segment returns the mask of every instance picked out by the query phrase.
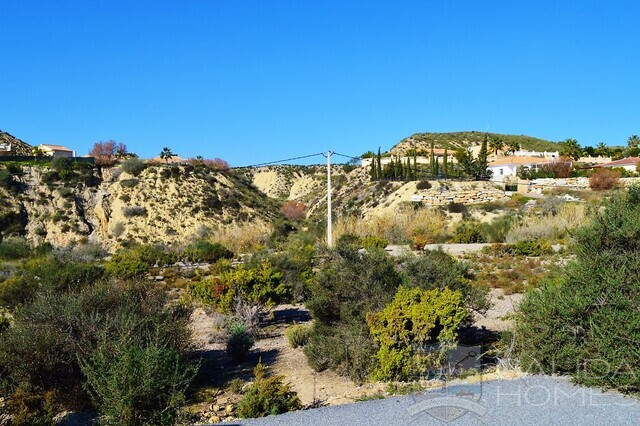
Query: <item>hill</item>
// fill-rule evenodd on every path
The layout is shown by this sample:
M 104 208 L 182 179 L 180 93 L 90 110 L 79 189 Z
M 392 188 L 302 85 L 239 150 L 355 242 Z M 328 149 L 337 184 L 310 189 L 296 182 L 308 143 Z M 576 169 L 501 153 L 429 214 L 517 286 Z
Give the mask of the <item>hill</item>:
M 393 147 L 388 153 L 400 156 L 410 149 L 425 150 L 430 148 L 432 141 L 435 148 L 448 148 L 454 150 L 458 148 L 465 148 L 480 145 L 486 132 L 470 131 L 464 132 L 432 133 L 416 133 L 402 140 Z M 536 151 L 554 151 L 558 149 L 558 144 L 554 142 L 525 135 L 511 135 L 494 133 L 490 133 L 489 138 L 496 136 L 501 137 L 506 146 L 516 142 L 520 145 L 521 149 Z
M 11 146 L 11 155 L 30 155 L 32 146 L 8 133 L 4 132 L 0 130 L 0 145 Z M 9 155 L 9 152 L 4 151 L 0 150 L 0 155 Z
M 3 236 L 22 235 L 37 244 L 47 242 L 55 246 L 64 246 L 81 241 L 89 241 L 113 248 L 134 242 L 145 243 L 180 244 L 208 233 L 223 229 L 230 229 L 243 224 L 262 225 L 266 227 L 279 216 L 279 204 L 258 190 L 247 180 L 232 173 L 222 172 L 209 167 L 150 165 L 137 176 L 130 175 L 118 167 L 99 170 L 86 167 L 66 173 L 62 176 L 46 167 L 25 167 L 20 177 L 13 180 L 14 186 L 5 187 L 0 183 L 0 232 Z M 0 164 L 0 171 L 5 171 L 4 165 Z

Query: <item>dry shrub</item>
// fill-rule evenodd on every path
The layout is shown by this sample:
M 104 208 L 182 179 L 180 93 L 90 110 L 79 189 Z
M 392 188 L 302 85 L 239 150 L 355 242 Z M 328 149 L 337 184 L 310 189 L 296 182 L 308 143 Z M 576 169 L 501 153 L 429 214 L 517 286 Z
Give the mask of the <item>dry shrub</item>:
M 337 221 L 334 227 L 334 234 L 336 239 L 345 234 L 357 235 L 362 238 L 372 235 L 378 236 L 387 240 L 392 244 L 404 243 L 425 244 L 439 242 L 445 239 L 445 231 L 447 227 L 446 216 L 440 211 L 436 209 L 415 209 L 411 206 L 404 206 L 393 212 L 387 212 L 364 219 L 351 216 Z
M 245 223 L 238 225 L 230 225 L 219 228 L 213 232 L 211 240 L 218 242 L 232 250 L 235 253 L 245 253 L 264 244 L 271 232 L 270 228 L 263 223 Z
M 565 161 L 558 161 L 552 163 L 548 165 L 549 170 L 554 174 L 555 178 L 568 178 L 573 170 L 573 166 L 571 162 Z
M 591 189 L 596 191 L 613 189 L 618 186 L 621 174 L 620 171 L 600 168 L 589 178 L 589 184 Z
M 126 156 L 128 152 L 125 144 L 116 142 L 112 140 L 104 142 L 96 142 L 89 153 L 90 156 L 95 158 L 95 164 L 101 166 L 113 166 L 117 160 L 117 158 Z
M 586 218 L 586 207 L 584 203 L 566 203 L 556 207 L 555 214 L 552 211 L 542 215 L 529 215 L 525 216 L 516 224 L 511 228 L 506 238 L 507 243 L 515 243 L 519 241 L 542 238 L 554 241 L 565 236 L 567 231 L 575 229 L 582 225 Z
M 204 165 L 220 171 L 229 170 L 230 166 L 228 162 L 224 160 L 219 158 L 210 159 L 194 158 L 188 159 L 188 163 L 195 166 L 198 165 Z
M 281 211 L 287 219 L 295 221 L 302 219 L 305 215 L 305 211 L 307 206 L 303 203 L 299 201 L 293 200 L 289 200 L 284 203 L 281 209 Z

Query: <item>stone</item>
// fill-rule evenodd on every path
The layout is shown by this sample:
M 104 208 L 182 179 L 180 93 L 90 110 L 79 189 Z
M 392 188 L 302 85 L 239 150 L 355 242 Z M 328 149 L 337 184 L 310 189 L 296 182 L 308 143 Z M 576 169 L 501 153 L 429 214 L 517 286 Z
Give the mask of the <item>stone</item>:
M 230 414 L 233 413 L 234 409 L 234 408 L 232 404 L 228 404 L 225 409 L 226 413 Z
M 212 423 L 217 423 L 221 421 L 221 418 L 216 415 L 212 415 L 209 419 L 209 422 Z

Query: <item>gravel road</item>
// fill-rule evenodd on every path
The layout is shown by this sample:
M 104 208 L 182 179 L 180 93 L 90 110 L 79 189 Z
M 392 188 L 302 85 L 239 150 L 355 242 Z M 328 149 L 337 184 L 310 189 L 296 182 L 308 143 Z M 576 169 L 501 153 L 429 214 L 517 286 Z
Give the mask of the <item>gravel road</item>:
M 635 399 L 611 392 L 604 393 L 599 390 L 572 385 L 567 379 L 547 376 L 529 376 L 518 379 L 491 381 L 487 382 L 449 386 L 446 391 L 436 390 L 408 396 L 390 398 L 296 412 L 260 419 L 242 421 L 234 424 L 253 425 L 457 425 L 631 425 L 640 425 L 640 400 Z

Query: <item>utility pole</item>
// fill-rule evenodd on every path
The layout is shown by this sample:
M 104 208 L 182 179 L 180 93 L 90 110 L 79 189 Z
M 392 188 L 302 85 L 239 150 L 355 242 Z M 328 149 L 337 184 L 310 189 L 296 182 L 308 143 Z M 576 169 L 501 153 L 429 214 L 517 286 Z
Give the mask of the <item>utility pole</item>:
M 334 153 L 331 151 L 327 151 L 327 244 L 330 249 L 332 245 L 332 211 L 331 188 L 331 155 Z

